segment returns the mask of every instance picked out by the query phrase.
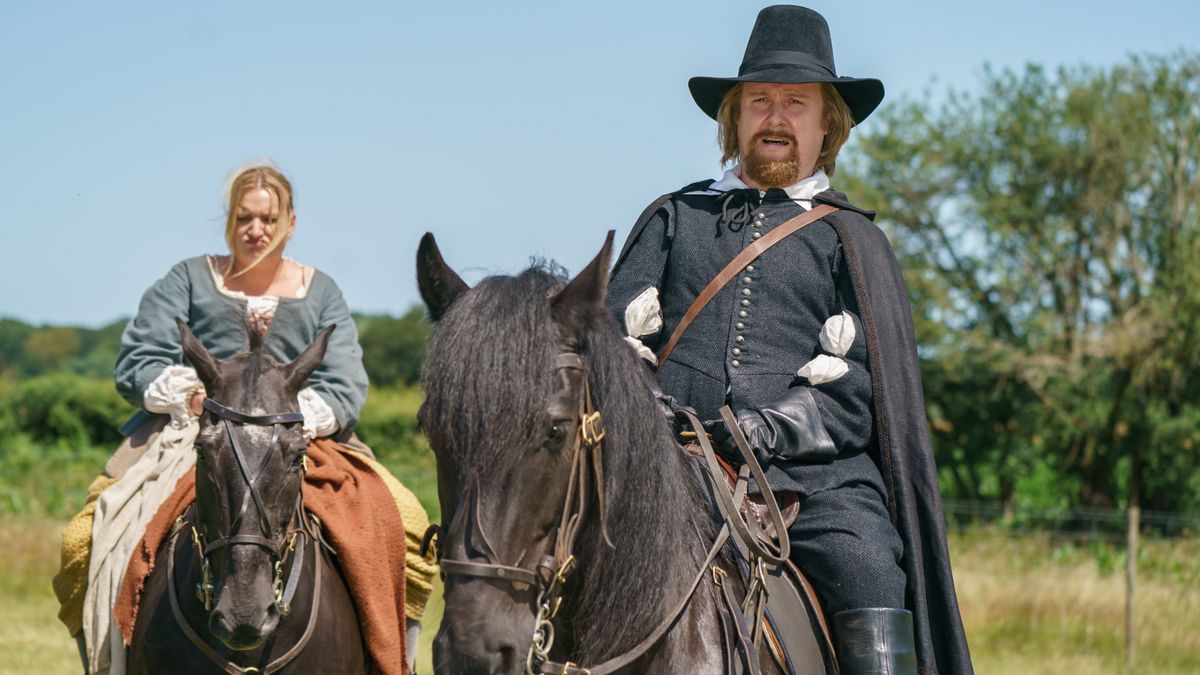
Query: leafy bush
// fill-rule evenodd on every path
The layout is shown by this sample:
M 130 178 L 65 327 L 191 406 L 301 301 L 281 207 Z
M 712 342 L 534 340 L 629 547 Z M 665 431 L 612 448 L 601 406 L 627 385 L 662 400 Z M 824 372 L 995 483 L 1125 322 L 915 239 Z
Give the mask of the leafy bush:
M 34 442 L 47 446 L 73 448 L 97 445 L 110 445 L 115 448 L 122 438 L 116 429 L 135 411 L 117 395 L 111 381 L 83 377 L 66 372 L 35 377 L 0 390 L 0 420 L 0 430 L 25 435 Z

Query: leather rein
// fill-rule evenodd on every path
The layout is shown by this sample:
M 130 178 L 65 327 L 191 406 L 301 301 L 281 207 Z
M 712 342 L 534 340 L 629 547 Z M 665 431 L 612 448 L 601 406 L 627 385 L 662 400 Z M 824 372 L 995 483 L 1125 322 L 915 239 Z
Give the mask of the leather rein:
M 578 565 L 573 552 L 574 543 L 586 515 L 590 491 L 595 490 L 599 504 L 601 533 L 609 546 L 613 546 L 606 530 L 605 515 L 602 443 L 605 433 L 600 412 L 593 405 L 587 373 L 581 357 L 575 353 L 562 353 L 554 359 L 555 369 L 572 369 L 582 371 L 583 378 L 568 487 L 552 554 L 544 555 L 533 569 L 501 564 L 478 525 L 478 502 L 461 508 L 449 528 L 448 535 L 462 528 L 475 527 L 487 563 L 444 558 L 439 544 L 436 548 L 442 575 L 497 579 L 511 582 L 519 590 L 532 586 L 538 589 L 535 627 L 526 661 L 525 675 L 607 675 L 630 665 L 643 656 L 666 635 L 686 609 L 702 581 L 710 576 L 719 584 L 718 574 L 725 574 L 712 564 L 731 536 L 728 522 L 722 527 L 688 590 L 677 604 L 650 634 L 629 651 L 589 668 L 570 662 L 554 662 L 548 657 L 554 642 L 553 620 L 562 607 L 564 586 Z M 421 550 L 422 557 L 442 528 L 434 523 L 426 532 Z
M 281 425 L 302 423 L 305 417 L 299 412 L 290 412 L 252 415 L 229 408 L 210 398 L 204 398 L 203 407 L 222 421 L 228 435 L 241 476 L 247 487 L 239 512 L 231 521 L 228 532 L 210 541 L 194 524 L 191 528 L 192 542 L 201 559 L 201 580 L 196 586 L 196 595 L 207 613 L 213 609 L 213 586 L 209 556 L 222 549 L 236 545 L 254 545 L 266 550 L 274 562 L 273 581 L 275 600 L 283 617 L 287 616 L 300 579 L 305 556 L 305 545 L 308 540 L 324 543 L 315 523 L 309 523 L 304 514 L 302 496 L 298 494 L 294 510 L 287 530 L 276 534 L 268 520 L 258 481 L 272 456 L 272 452 L 265 452 L 262 460 L 252 473 L 233 424 L 272 427 L 270 447 L 275 448 L 278 444 Z M 220 655 L 200 637 L 183 615 L 176 592 L 175 577 L 175 545 L 179 534 L 187 524 L 180 515 L 171 534 L 168 562 L 168 593 L 174 618 L 192 644 L 226 673 L 274 673 L 288 664 L 302 651 L 313 634 L 319 611 L 322 566 L 314 559 L 315 574 L 313 598 L 305 631 L 298 643 L 284 654 L 263 668 L 238 666 Z M 252 501 L 261 534 L 232 534 L 249 509 Z M 284 566 L 290 557 L 292 562 L 286 583 L 283 578 Z M 307 455 L 304 455 L 303 471 L 307 474 Z M 319 554 L 318 547 L 314 547 L 314 556 Z

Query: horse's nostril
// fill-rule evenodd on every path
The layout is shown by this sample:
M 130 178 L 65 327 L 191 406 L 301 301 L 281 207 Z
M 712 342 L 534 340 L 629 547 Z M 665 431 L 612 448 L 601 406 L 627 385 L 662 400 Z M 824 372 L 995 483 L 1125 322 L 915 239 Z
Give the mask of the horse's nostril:
M 516 672 L 518 663 L 516 646 L 510 643 L 505 643 L 498 649 L 502 668 L 501 672 Z
M 229 622 L 224 613 L 218 610 L 214 610 L 210 616 L 209 621 L 209 631 L 216 637 L 223 642 L 228 642 L 232 636 L 234 631 L 234 626 Z

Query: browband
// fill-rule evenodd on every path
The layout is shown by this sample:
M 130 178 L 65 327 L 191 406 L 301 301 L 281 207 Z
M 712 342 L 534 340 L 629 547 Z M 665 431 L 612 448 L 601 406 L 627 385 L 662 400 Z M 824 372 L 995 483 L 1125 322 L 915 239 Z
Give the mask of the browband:
M 300 412 L 275 413 L 260 415 L 250 415 L 228 408 L 209 397 L 205 397 L 202 402 L 203 407 L 214 414 L 222 418 L 239 423 L 253 425 L 271 425 L 304 422 L 304 415 Z

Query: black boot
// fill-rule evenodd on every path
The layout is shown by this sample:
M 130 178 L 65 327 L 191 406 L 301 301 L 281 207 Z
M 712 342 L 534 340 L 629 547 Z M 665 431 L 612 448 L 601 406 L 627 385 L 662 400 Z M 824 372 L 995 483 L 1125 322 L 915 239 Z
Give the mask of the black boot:
M 834 617 L 834 631 L 837 641 L 837 654 L 842 675 L 915 675 L 917 671 L 912 615 L 908 610 L 884 608 L 863 608 L 838 612 Z

